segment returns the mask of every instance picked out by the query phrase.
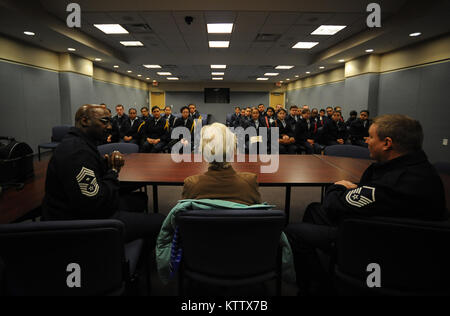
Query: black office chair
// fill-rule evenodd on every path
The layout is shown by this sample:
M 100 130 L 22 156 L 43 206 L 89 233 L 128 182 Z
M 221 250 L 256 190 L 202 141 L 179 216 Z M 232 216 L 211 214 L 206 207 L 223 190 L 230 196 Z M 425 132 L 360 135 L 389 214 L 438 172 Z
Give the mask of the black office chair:
M 59 126 L 52 127 L 52 131 L 51 142 L 49 143 L 38 144 L 38 158 L 40 162 L 41 156 L 41 149 L 49 149 L 53 151 L 55 150 L 72 126 L 68 125 L 63 125 Z
M 0 256 L 3 260 L 6 268 L 4 283 L 5 294 L 11 296 L 21 296 L 36 295 L 40 296 L 55 295 L 61 296 L 116 295 L 122 295 L 135 278 L 135 273 L 138 261 L 143 245 L 142 239 L 126 245 L 123 238 L 124 228 L 123 223 L 117 220 L 102 220 L 38 222 L 0 225 Z M 76 264 L 79 268 L 81 287 L 69 287 L 68 279 L 73 281 L 71 274 L 76 271 L 70 264 Z
M 412 220 L 384 218 L 370 218 L 368 219 L 349 219 L 344 221 L 340 227 L 337 242 L 336 284 L 339 294 L 347 295 L 450 295 L 450 257 L 447 252 L 450 244 L 450 222 L 427 222 Z M 369 263 L 377 263 L 380 268 L 381 288 L 368 288 L 367 279 L 371 272 L 367 272 Z
M 450 175 L 450 162 L 437 162 L 432 165 L 436 168 L 436 169 L 439 174 L 443 174 Z
M 346 157 L 364 159 L 371 159 L 369 149 L 364 147 L 351 145 L 331 145 L 333 146 L 329 146 L 325 147 L 324 152 L 325 155 L 342 157 Z
M 196 210 L 177 213 L 176 222 L 179 228 L 180 240 L 182 251 L 182 261 L 179 273 L 179 294 L 184 295 L 184 279 L 205 285 L 212 289 L 228 290 L 245 287 L 274 279 L 276 280 L 276 292 L 279 296 L 281 292 L 281 255 L 279 249 L 280 236 L 285 223 L 285 216 L 283 211 L 263 210 L 211 210 L 205 211 Z M 208 289 L 203 294 L 210 294 Z

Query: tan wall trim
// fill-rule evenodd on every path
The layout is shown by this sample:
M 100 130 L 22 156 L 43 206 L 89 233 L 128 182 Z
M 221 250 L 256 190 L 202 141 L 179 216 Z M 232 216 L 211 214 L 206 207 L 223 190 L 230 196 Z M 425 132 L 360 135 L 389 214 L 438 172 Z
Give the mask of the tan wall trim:
M 27 45 L 18 41 L 14 40 L 4 37 L 0 36 L 0 59 L 1 59 L 17 63 L 55 71 L 59 71 L 59 54 L 33 46 Z
M 206 88 L 220 87 L 229 88 L 233 92 L 275 92 L 284 92 L 284 88 L 278 87 L 271 83 L 267 84 L 261 83 L 247 83 L 225 82 L 210 82 L 212 83 L 204 82 L 189 82 L 169 83 L 161 82 L 157 88 L 149 84 L 149 90 L 152 92 L 175 91 L 186 92 L 197 92 L 202 91 Z
M 381 56 L 380 72 L 385 72 L 413 67 L 450 59 L 450 35 L 446 35 L 446 36 L 435 39 L 407 47 L 402 49 L 387 53 Z
M 346 62 L 345 67 L 345 76 L 346 78 L 369 73 L 378 73 L 380 68 L 380 56 L 375 54 L 371 55 L 368 55 Z
M 286 88 L 287 91 L 293 90 L 297 90 L 311 87 L 324 85 L 332 83 L 340 82 L 345 80 L 344 72 L 344 67 L 340 67 L 309 77 L 298 80 L 287 85 Z
M 114 72 L 98 67 L 94 66 L 93 71 L 93 79 L 104 82 L 117 84 L 124 86 L 131 87 L 143 90 L 148 91 L 148 84 L 139 80 L 126 76 L 124 76 L 118 73 Z
M 83 58 L 67 53 L 59 54 L 59 71 L 64 72 L 70 72 L 77 73 L 93 77 L 93 65 L 92 61 Z
M 119 84 L 119 85 L 132 87 L 144 90 L 148 90 L 147 82 L 129 77 L 121 74 L 106 70 L 97 70 L 103 68 L 95 67 L 90 60 L 68 53 L 57 53 L 2 36 L 0 36 L 0 60 L 16 64 L 47 70 L 59 72 L 67 72 L 89 76 L 97 80 L 109 83 Z

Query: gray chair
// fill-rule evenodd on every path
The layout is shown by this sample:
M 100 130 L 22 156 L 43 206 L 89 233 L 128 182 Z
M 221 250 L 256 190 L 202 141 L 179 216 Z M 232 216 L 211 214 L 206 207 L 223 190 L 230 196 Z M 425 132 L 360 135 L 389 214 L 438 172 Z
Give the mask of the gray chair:
M 127 245 L 124 242 L 124 224 L 117 220 L 89 220 L 57 221 L 26 223 L 0 225 L 0 255 L 5 265 L 4 291 L 6 295 L 13 296 L 38 296 L 56 295 L 61 296 L 122 295 L 134 279 L 138 259 L 143 247 L 143 240 L 137 240 Z M 81 278 L 81 287 L 69 287 L 67 280 L 73 271 L 69 264 L 78 264 Z
M 226 116 L 226 126 L 231 127 L 231 120 L 233 113 L 227 113 Z
M 55 150 L 69 130 L 72 126 L 68 125 L 63 125 L 59 126 L 52 127 L 52 131 L 51 142 L 47 143 L 39 144 L 38 147 L 38 158 L 40 162 L 41 156 L 41 149 L 46 149 Z
M 179 287 L 180 295 L 183 294 L 185 280 L 207 285 L 211 290 L 219 288 L 225 291 L 235 288 L 239 288 L 262 283 L 269 280 L 276 279 L 276 292 L 279 296 L 281 292 L 281 256 L 279 246 L 280 236 L 285 224 L 285 215 L 283 211 L 265 210 L 210 210 L 206 211 L 195 210 L 177 213 L 176 222 L 179 228 L 180 245 L 182 250 L 181 267 L 179 273 Z M 200 294 L 208 295 L 209 289 Z
M 325 147 L 324 152 L 325 155 L 342 157 L 346 157 L 364 159 L 371 159 L 369 149 L 364 147 L 351 145 L 331 145 L 333 146 L 329 146 Z
M 340 295 L 387 295 L 391 296 L 430 295 L 450 295 L 450 257 L 447 252 L 450 241 L 450 222 L 428 222 L 415 220 L 386 218 L 371 218 L 369 219 L 347 219 L 340 225 L 337 243 L 336 286 Z M 381 287 L 368 288 L 367 283 L 367 278 L 371 272 L 367 272 L 368 265 L 375 262 L 380 268 Z

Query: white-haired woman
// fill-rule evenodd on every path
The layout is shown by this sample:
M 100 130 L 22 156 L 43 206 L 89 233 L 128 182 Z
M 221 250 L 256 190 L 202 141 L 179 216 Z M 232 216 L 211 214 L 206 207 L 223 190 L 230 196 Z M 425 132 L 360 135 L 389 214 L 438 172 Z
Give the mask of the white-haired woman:
M 203 127 L 201 131 L 201 139 L 200 144 L 203 156 L 210 164 L 207 172 L 203 174 L 191 176 L 185 179 L 182 197 L 185 199 L 215 199 L 250 205 L 261 203 L 261 197 L 258 189 L 257 178 L 256 174 L 245 172 L 236 172 L 232 167 L 230 161 L 234 155 L 236 147 L 236 137 L 224 124 L 214 123 L 214 124 Z

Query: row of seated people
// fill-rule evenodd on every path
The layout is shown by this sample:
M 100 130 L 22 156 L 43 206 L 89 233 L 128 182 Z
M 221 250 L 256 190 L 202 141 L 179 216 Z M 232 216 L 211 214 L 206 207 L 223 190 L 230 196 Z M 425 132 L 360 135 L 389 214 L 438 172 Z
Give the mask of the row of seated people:
M 279 127 L 280 142 L 280 153 L 288 153 L 292 154 L 299 151 L 304 151 L 308 154 L 313 153 L 320 153 L 322 149 L 326 146 L 342 144 L 351 144 L 366 147 L 365 138 L 368 137 L 368 131 L 371 124 L 369 117 L 369 111 L 365 110 L 361 111 L 358 119 L 356 111 L 350 112 L 350 118 L 345 122 L 339 107 L 335 109 L 329 107 L 325 110 L 312 109 L 311 112 L 306 105 L 301 109 L 296 106 L 291 106 L 289 116 L 284 108 L 275 109 L 270 106 L 266 112 L 262 103 L 257 107 L 241 109 L 236 106 L 234 115 L 228 116 L 227 125 L 234 128 L 241 127 L 245 129 L 250 126 L 256 127 L 258 126 L 270 128 Z
M 182 126 L 187 127 L 191 132 L 196 124 L 205 124 L 207 116 L 203 114 L 204 118 L 198 111 L 193 103 L 187 107 L 183 107 L 180 111 L 181 115 L 173 115 L 171 106 L 165 106 L 164 112 L 157 106 L 152 107 L 151 115 L 147 107 L 141 107 L 141 117 L 137 117 L 137 110 L 134 108 L 129 108 L 128 115 L 124 113 L 124 108 L 121 104 L 116 106 L 116 114 L 111 120 L 111 124 L 112 128 L 106 142 L 110 143 L 123 142 L 134 143 L 140 146 L 140 152 L 158 153 L 160 152 L 169 151 L 172 146 L 179 141 L 187 142 L 181 138 L 175 141 L 171 139 L 171 132 L 174 128 Z M 187 141 L 191 144 L 191 139 Z

